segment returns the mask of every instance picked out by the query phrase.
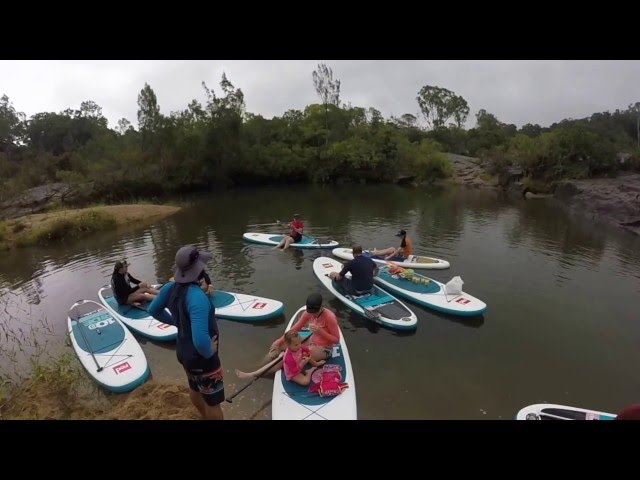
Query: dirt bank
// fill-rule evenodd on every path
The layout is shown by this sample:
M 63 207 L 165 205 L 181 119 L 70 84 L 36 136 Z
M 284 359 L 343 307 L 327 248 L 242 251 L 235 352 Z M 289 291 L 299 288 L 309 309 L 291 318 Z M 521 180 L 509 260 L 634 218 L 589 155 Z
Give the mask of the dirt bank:
M 169 216 L 179 211 L 180 207 L 168 205 L 133 204 L 129 205 L 102 206 L 80 209 L 64 210 L 28 215 L 0 222 L 0 249 L 4 250 L 21 247 L 50 243 L 70 237 L 76 237 L 102 230 L 125 227 L 134 225 L 138 226 L 150 224 Z

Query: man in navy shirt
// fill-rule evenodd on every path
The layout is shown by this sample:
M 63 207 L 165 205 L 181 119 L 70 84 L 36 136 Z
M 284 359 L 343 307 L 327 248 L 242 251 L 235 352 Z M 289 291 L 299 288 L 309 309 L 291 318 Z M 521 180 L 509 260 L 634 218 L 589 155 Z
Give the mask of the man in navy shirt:
M 362 255 L 363 251 L 361 245 L 355 244 L 352 249 L 354 258 L 345 265 L 340 273 L 332 272 L 329 275 L 331 279 L 339 283 L 346 293 L 352 295 L 363 295 L 371 293 L 374 284 L 373 279 L 378 272 L 378 268 L 374 262 L 369 258 Z M 351 280 L 346 276 L 347 272 L 351 272 Z

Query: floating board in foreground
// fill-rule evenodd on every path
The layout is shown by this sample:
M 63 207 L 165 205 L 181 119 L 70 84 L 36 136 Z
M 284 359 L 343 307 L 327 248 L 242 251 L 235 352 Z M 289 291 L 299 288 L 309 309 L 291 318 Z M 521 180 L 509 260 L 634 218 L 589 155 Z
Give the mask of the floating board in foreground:
M 485 303 L 463 291 L 459 294 L 445 294 L 445 285 L 433 279 L 416 273 L 411 278 L 405 278 L 400 274 L 394 274 L 390 273 L 391 266 L 380 267 L 378 275 L 373 279 L 376 283 L 389 291 L 418 304 L 444 313 L 461 316 L 473 316 L 480 315 L 486 311 L 487 307 Z
M 101 305 L 91 300 L 80 300 L 70 307 L 68 314 L 67 325 L 72 345 L 83 367 L 95 381 L 107 390 L 118 393 L 131 391 L 145 382 L 149 375 L 149 369 L 147 360 L 140 346 L 133 335 L 123 324 Z
M 307 236 L 303 236 L 302 241 L 298 243 L 294 243 L 290 244 L 290 248 L 309 249 L 332 248 L 336 247 L 340 244 L 335 240 L 327 241 L 324 239 L 318 239 Z M 262 233 L 248 232 L 243 234 L 243 239 L 249 242 L 274 246 L 278 245 L 285 236 L 281 234 L 270 234 Z
M 272 398 L 272 420 L 357 420 L 356 388 L 348 350 L 341 330 L 339 344 L 333 346 L 332 357 L 326 363 L 340 365 L 341 382 L 346 382 L 349 386 L 338 395 L 321 397 L 317 392 L 309 393 L 309 386 L 302 386 L 286 379 L 283 368 L 275 374 Z M 290 329 L 305 311 L 305 307 L 301 307 L 293 316 L 284 332 Z M 304 337 L 309 336 L 312 332 L 304 329 L 299 334 Z M 312 376 L 313 381 L 316 373 L 320 374 L 323 367 L 319 367 Z
M 98 296 L 101 302 L 106 309 L 129 328 L 137 333 L 153 340 L 162 341 L 171 341 L 176 339 L 177 335 L 177 329 L 175 326 L 163 323 L 150 316 L 147 310 L 151 302 L 142 302 L 141 308 L 128 305 L 119 305 L 113 295 L 113 292 L 110 286 L 105 286 L 99 289 Z
M 517 414 L 516 419 L 519 420 L 614 420 L 617 415 L 615 414 L 580 408 L 562 405 L 552 404 L 534 404 L 521 409 Z
M 393 260 L 393 263 L 399 266 L 414 269 L 445 269 L 450 267 L 449 262 L 445 260 L 423 256 L 410 255 L 406 260 L 401 261 Z M 346 260 L 352 260 L 353 258 L 352 249 L 344 248 L 336 248 L 332 250 L 332 254 L 337 257 Z M 387 262 L 383 257 L 372 256 L 369 252 L 365 250 L 362 255 L 370 258 L 375 262 L 384 266 Z
M 391 328 L 405 330 L 417 328 L 417 316 L 403 303 L 378 286 L 374 286 L 372 294 L 361 296 L 345 295 L 337 282 L 332 281 L 327 275 L 332 271 L 341 272 L 343 265 L 338 261 L 328 257 L 318 257 L 313 264 L 314 272 L 323 285 L 337 298 L 355 312 L 368 319 Z

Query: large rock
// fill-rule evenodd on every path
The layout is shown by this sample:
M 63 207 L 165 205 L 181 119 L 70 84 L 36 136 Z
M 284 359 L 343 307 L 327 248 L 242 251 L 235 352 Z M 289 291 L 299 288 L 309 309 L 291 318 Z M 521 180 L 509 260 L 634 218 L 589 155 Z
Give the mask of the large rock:
M 602 178 L 564 182 L 556 188 L 554 196 L 567 205 L 573 211 L 586 215 L 592 219 L 599 220 L 615 225 L 637 234 L 640 234 L 640 174 L 628 174 L 613 178 Z
M 9 219 L 40 212 L 50 205 L 55 202 L 62 202 L 71 198 L 75 195 L 75 191 L 71 185 L 64 183 L 55 183 L 36 187 L 26 191 L 16 197 L 10 199 L 0 204 L 0 219 Z

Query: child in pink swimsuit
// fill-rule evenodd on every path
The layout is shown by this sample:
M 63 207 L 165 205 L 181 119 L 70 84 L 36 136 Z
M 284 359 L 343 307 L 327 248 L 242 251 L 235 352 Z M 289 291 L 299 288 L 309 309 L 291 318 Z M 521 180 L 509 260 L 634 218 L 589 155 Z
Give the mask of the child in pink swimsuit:
M 287 379 L 303 386 L 309 385 L 313 371 L 319 366 L 323 365 L 325 360 L 315 361 L 311 358 L 310 348 L 306 346 L 301 346 L 302 340 L 297 331 L 290 330 L 284 334 L 284 342 L 287 348 L 283 358 L 283 366 L 285 375 Z M 303 370 L 308 362 L 313 366 L 304 373 Z

